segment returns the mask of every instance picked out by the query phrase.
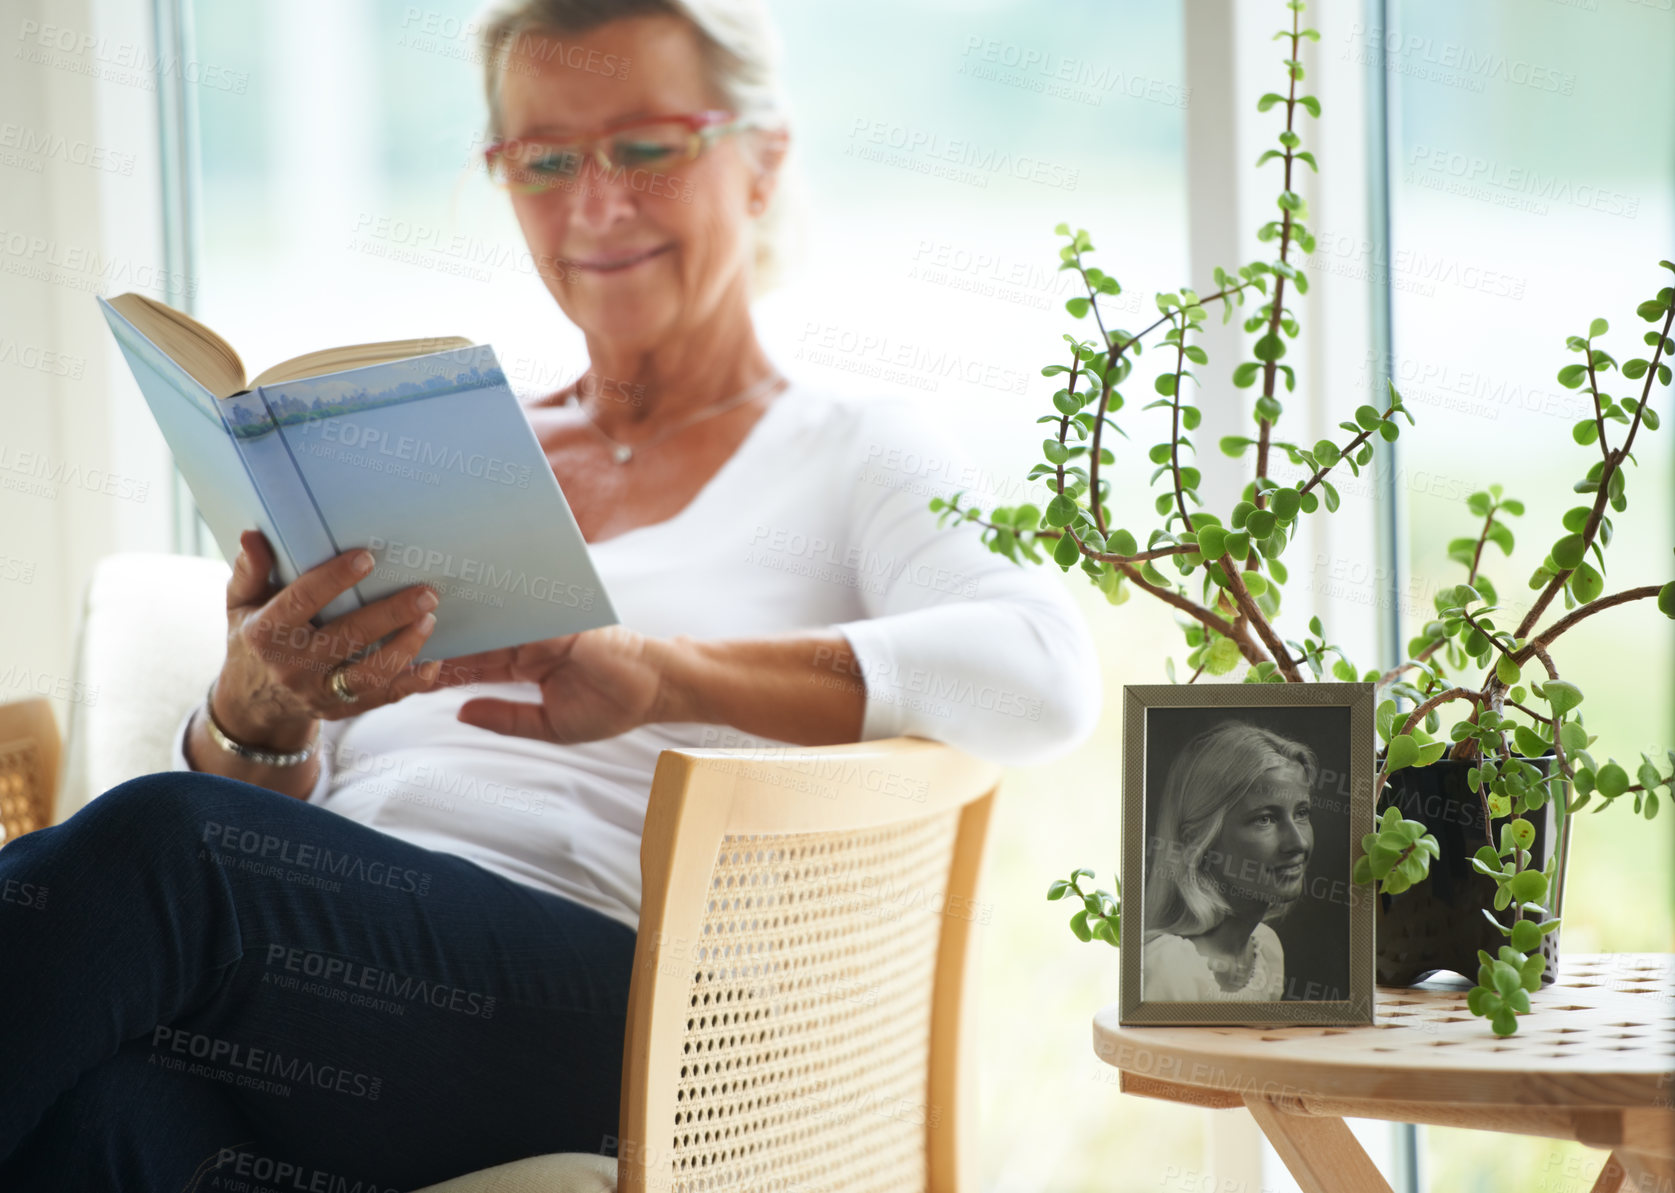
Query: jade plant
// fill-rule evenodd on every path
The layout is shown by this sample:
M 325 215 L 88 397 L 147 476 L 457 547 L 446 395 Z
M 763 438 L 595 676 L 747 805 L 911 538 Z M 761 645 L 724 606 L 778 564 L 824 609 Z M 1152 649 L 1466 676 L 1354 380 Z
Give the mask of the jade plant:
M 1447 553 L 1465 568 L 1464 581 L 1435 596 L 1436 614 L 1408 644 L 1408 660 L 1391 670 L 1363 669 L 1311 617 L 1305 633 L 1291 637 L 1281 628 L 1286 549 L 1302 519 L 1339 508 L 1333 475 L 1358 474 L 1414 420 L 1392 382 L 1381 407 L 1365 403 L 1340 425 L 1345 436 L 1302 445 L 1275 434 L 1297 376 L 1286 358 L 1301 329 L 1289 296 L 1308 293 L 1299 257 L 1314 251 L 1307 206 L 1295 186 L 1302 167 L 1319 168 L 1298 130 L 1303 116 L 1319 117 L 1319 99 L 1299 92 L 1305 76 L 1299 46 L 1320 34 L 1302 25 L 1303 0 L 1288 0 L 1286 91 L 1263 94 L 1256 109 L 1284 115 L 1277 146 L 1257 158 L 1284 171 L 1275 214 L 1256 234 L 1274 253 L 1230 271 L 1217 267 L 1209 293 L 1186 288 L 1155 294 L 1158 318 L 1136 331 L 1108 325 L 1100 301 L 1122 292 L 1117 279 L 1088 261 L 1095 248 L 1087 231 L 1058 224 L 1060 270 L 1075 272 L 1085 292 L 1066 301 L 1067 314 L 1092 330 L 1063 336 L 1068 349 L 1041 374 L 1056 379 L 1040 460 L 1027 474 L 1051 493 L 1044 503 L 977 508 L 959 494 L 929 502 L 943 523 L 976 523 L 988 547 L 1012 560 L 1077 568 L 1116 606 L 1137 590 L 1176 609 L 1184 635 L 1186 679 L 1166 661 L 1171 683 L 1242 672 L 1242 682 L 1360 681 L 1376 685 L 1379 740 L 1374 799 L 1382 806 L 1389 776 L 1445 757 L 1470 760 L 1468 780 L 1493 834 L 1471 865 L 1495 882 L 1494 910 L 1514 909 L 1510 927 L 1483 909 L 1508 940 L 1496 957 L 1484 952 L 1469 1006 L 1501 1035 L 1512 1034 L 1545 967 L 1540 938 L 1554 930 L 1560 847 L 1537 869 L 1530 812 L 1554 803 L 1561 847 L 1570 817 L 1593 801 L 1597 810 L 1623 800 L 1651 819 L 1675 782 L 1675 749 L 1668 753 L 1669 774 L 1644 754 L 1635 768 L 1590 755 L 1581 689 L 1562 677 L 1550 649 L 1568 629 L 1609 607 L 1648 598 L 1675 619 L 1675 582 L 1605 593 L 1605 550 L 1626 504 L 1627 471 L 1637 436 L 1657 430 L 1652 388 L 1670 385 L 1675 290 L 1666 285 L 1637 307 L 1647 354 L 1618 360 L 1600 345 L 1609 328 L 1602 318 L 1565 345 L 1581 358 L 1558 371 L 1559 384 L 1588 393 L 1593 413 L 1573 427 L 1574 441 L 1598 456 L 1573 488 L 1582 496 L 1528 582 L 1538 596 L 1514 623 L 1505 616 L 1482 562 L 1489 545 L 1510 555 L 1522 504 L 1491 484 L 1466 500 L 1478 530 L 1450 542 Z M 1252 391 L 1253 434 L 1221 439 L 1224 456 L 1254 460 L 1254 477 L 1225 515 L 1204 507 L 1192 388 L 1209 357 L 1197 338 L 1214 304 L 1226 323 L 1245 307 L 1250 358 L 1232 368 L 1233 386 Z M 1148 448 L 1155 518 L 1141 543 L 1127 511 L 1112 510 L 1109 473 L 1126 384 L 1147 345 L 1164 357 L 1143 410 L 1167 410 L 1168 434 Z M 1424 880 L 1441 847 L 1424 826 L 1389 806 L 1363 840 L 1354 881 L 1393 896 Z M 1120 893 L 1082 887 L 1093 871 L 1081 869 L 1049 886 L 1047 898 L 1080 902 L 1069 926 L 1079 939 L 1120 943 Z M 1613 370 L 1631 390 L 1617 397 L 1605 390 Z M 1280 456 L 1301 474 L 1293 480 L 1275 475 Z M 1566 613 L 1542 625 L 1543 613 L 1561 599 Z M 1443 730 L 1443 711 L 1460 714 Z

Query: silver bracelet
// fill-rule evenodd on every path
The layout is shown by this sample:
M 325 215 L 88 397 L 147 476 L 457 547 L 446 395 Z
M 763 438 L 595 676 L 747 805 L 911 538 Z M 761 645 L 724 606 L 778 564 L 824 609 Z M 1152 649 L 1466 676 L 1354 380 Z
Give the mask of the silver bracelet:
M 317 725 L 314 737 L 302 750 L 291 753 L 282 753 L 250 747 L 230 738 L 218 724 L 211 709 L 216 681 L 212 680 L 205 697 L 204 708 L 208 732 L 212 740 L 225 751 L 260 764 L 277 767 L 286 767 L 300 764 L 313 755 L 319 740 L 319 729 Z

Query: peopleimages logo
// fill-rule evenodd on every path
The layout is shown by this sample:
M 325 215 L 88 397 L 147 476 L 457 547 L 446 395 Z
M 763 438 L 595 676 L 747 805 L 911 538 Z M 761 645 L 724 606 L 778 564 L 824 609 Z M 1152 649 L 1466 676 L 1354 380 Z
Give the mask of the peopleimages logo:
M 579 584 L 556 582 L 546 577 L 529 575 L 526 571 L 499 568 L 491 562 L 467 556 L 456 557 L 449 553 L 415 544 L 372 536 L 366 546 L 385 563 L 421 572 L 430 577 L 440 576 L 497 591 L 517 593 L 539 600 L 589 611 L 594 603 L 594 594 L 591 588 Z
M 386 429 L 362 424 L 343 418 L 332 418 L 319 421 L 319 436 L 322 441 L 335 443 L 364 452 L 371 452 L 420 466 L 450 470 L 506 486 L 528 487 L 533 473 L 529 466 L 511 463 L 479 452 L 468 455 L 456 446 L 437 446 L 408 435 L 391 436 Z
M 431 876 L 427 873 L 374 861 L 311 844 L 299 844 L 273 835 L 210 821 L 205 823 L 202 839 L 205 845 L 277 865 L 282 864 L 343 879 L 351 879 L 423 896 L 428 893 Z
M 321 1090 L 374 1100 L 380 1098 L 382 1078 L 284 1054 L 273 1050 L 253 1047 L 199 1033 L 159 1025 L 153 1030 L 152 1043 L 154 1049 L 164 1049 L 205 1063 L 185 1070 L 188 1074 L 223 1080 L 234 1077 L 235 1083 L 286 1096 L 291 1092 L 285 1083 L 305 1085 Z M 217 1073 L 206 1070 L 209 1065 L 226 1066 L 226 1071 Z
M 355 992 L 366 992 L 408 1002 L 422 1002 L 436 1008 L 485 1019 L 493 1018 L 496 1002 L 492 996 L 305 949 L 271 942 L 267 947 L 266 962 L 268 966 L 302 978 L 316 979 L 322 983 L 346 987 Z

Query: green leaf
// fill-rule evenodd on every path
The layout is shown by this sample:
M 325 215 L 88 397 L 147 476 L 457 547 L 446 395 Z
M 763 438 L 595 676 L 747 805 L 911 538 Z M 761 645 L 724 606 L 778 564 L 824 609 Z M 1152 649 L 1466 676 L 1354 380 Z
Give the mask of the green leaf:
M 1546 896 L 1548 883 L 1545 875 L 1535 870 L 1523 870 L 1516 874 L 1507 884 L 1512 896 L 1522 902 L 1539 902 Z
M 1088 915 L 1085 909 L 1074 914 L 1070 921 L 1070 928 L 1079 940 L 1086 942 L 1092 940 L 1092 934 L 1088 924 Z
M 1496 674 L 1501 683 L 1509 687 L 1519 681 L 1521 674 L 1519 666 L 1508 656 L 1500 653 L 1497 657 L 1496 666 Z
M 1260 364 L 1256 362 L 1244 362 L 1235 368 L 1232 379 L 1235 386 L 1241 388 L 1249 387 L 1254 383 L 1261 368 Z
M 1311 453 L 1314 457 L 1318 466 L 1322 468 L 1328 468 L 1336 464 L 1341 457 L 1337 446 L 1330 440 L 1322 439 L 1316 443 Z
M 1053 550 L 1053 560 L 1062 567 L 1070 567 L 1082 558 L 1081 553 L 1076 541 L 1070 534 L 1066 533 L 1059 538 Z
M 1657 600 L 1657 607 L 1666 617 L 1675 618 L 1675 582 L 1670 582 L 1660 589 Z
M 1586 603 L 1595 600 L 1603 593 L 1604 579 L 1596 569 L 1585 561 L 1578 563 L 1569 581 L 1571 591 L 1579 602 Z
M 1285 102 L 1285 97 L 1277 93 L 1270 92 L 1263 95 L 1257 102 L 1257 108 L 1259 112 L 1265 112 L 1276 104 Z
M 1605 334 L 1609 328 L 1608 322 L 1602 318 L 1596 318 L 1591 321 L 1588 337 L 1590 339 L 1596 338 Z
M 1393 699 L 1386 699 L 1379 704 L 1375 713 L 1375 726 L 1379 737 L 1387 743 L 1393 734 L 1398 723 L 1396 704 Z
M 1524 724 L 1515 725 L 1514 735 L 1518 750 L 1527 757 L 1539 757 L 1546 753 L 1551 744 Z
M 1227 637 L 1218 637 L 1205 656 L 1206 670 L 1213 675 L 1220 675 L 1228 673 L 1236 667 L 1242 658 L 1237 643 Z
M 1066 494 L 1056 494 L 1045 511 L 1045 520 L 1048 525 L 1055 527 L 1065 527 L 1075 518 L 1078 508 L 1076 501 Z
M 1595 778 L 1595 787 L 1605 797 L 1614 798 L 1624 793 L 1630 785 L 1628 776 L 1623 767 L 1614 761 L 1610 761 L 1596 771 Z
M 1265 539 L 1272 533 L 1277 522 L 1276 514 L 1271 510 L 1260 509 L 1251 511 L 1246 517 L 1244 529 L 1248 531 L 1253 539 Z
M 1088 298 L 1079 296 L 1068 299 L 1065 305 L 1068 312 L 1074 317 L 1080 319 L 1088 313 L 1091 304 Z M 1084 936 L 1084 940 L 1088 938 Z
M 1582 703 L 1583 695 L 1579 688 L 1567 681 L 1557 680 L 1549 680 L 1543 685 L 1541 694 L 1554 711 L 1555 715 L 1562 716 Z
M 1552 549 L 1553 560 L 1562 569 L 1569 570 L 1574 568 L 1583 561 L 1586 545 L 1583 536 L 1579 534 L 1572 534 L 1562 538 L 1555 543 Z
M 1355 420 L 1361 429 L 1370 431 L 1376 428 L 1382 420 L 1380 412 L 1374 407 L 1370 405 L 1360 405 L 1355 412 Z
M 1392 739 L 1387 752 L 1385 772 L 1387 776 L 1416 762 L 1420 752 L 1419 745 L 1410 734 L 1401 734 Z
M 1579 364 L 1572 364 L 1560 369 L 1557 375 L 1558 383 L 1567 388 L 1574 389 L 1578 387 L 1586 377 L 1586 366 Z
M 1071 885 L 1067 880 L 1056 880 L 1050 886 L 1047 895 L 1048 901 L 1055 901 L 1063 898 L 1070 889 Z
M 1283 521 L 1289 521 L 1299 513 L 1301 506 L 1301 498 L 1297 489 L 1289 487 L 1281 487 L 1270 493 L 1270 507 L 1278 518 Z

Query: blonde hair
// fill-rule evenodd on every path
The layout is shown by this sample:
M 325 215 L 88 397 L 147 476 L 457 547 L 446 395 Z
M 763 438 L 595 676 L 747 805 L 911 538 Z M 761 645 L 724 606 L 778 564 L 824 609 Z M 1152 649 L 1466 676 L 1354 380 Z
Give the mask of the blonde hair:
M 732 112 L 771 127 L 784 127 L 790 111 L 780 81 L 781 45 L 763 0 L 494 0 L 474 22 L 482 59 L 488 113 L 487 138 L 490 142 L 504 136 L 499 87 L 509 52 L 533 35 L 575 36 L 617 19 L 669 15 L 687 22 L 696 33 L 708 82 Z M 765 208 L 753 221 L 752 291 L 759 294 L 781 281 L 790 261 L 794 225 L 801 213 L 795 172 L 782 161 L 777 182 Z
M 1146 942 L 1164 933 L 1191 937 L 1213 929 L 1231 911 L 1227 901 L 1202 867 L 1230 811 L 1250 793 L 1273 782 L 1275 771 L 1294 765 L 1301 769 L 1304 784 L 1312 789 L 1318 770 L 1316 756 L 1308 746 L 1242 721 L 1230 720 L 1203 731 L 1187 742 L 1172 762 L 1158 804 L 1155 827 L 1148 831 L 1148 845 L 1152 851 L 1145 874 L 1144 910 Z M 1273 903 L 1263 921 L 1281 918 L 1292 904 Z

